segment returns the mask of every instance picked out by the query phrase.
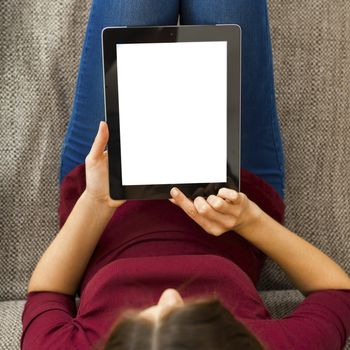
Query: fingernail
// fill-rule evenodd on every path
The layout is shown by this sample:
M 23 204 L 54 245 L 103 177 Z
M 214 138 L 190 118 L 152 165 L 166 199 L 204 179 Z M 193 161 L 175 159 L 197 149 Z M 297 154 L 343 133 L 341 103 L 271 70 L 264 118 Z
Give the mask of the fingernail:
M 174 197 L 178 195 L 179 193 L 178 189 L 175 187 L 171 189 L 171 195 Z

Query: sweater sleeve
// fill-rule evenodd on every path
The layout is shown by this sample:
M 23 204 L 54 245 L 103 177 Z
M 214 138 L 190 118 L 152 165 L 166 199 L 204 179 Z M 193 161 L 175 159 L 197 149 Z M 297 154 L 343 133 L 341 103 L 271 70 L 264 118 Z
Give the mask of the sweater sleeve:
M 82 329 L 78 323 L 74 319 L 76 312 L 75 298 L 73 296 L 54 292 L 31 292 L 27 294 L 27 300 L 22 315 L 22 323 L 21 350 L 31 349 L 29 350 L 44 349 L 88 349 L 92 346 L 88 342 Z
M 350 335 L 350 290 L 328 290 L 326 291 L 320 291 L 312 293 L 306 297 L 304 301 L 300 304 L 292 314 L 277 322 L 280 330 L 284 332 L 290 344 L 294 344 L 293 349 L 304 350 L 340 350 L 344 348 L 347 339 Z
M 84 191 L 86 187 L 85 164 L 80 164 L 68 173 L 64 178 L 62 182 L 60 190 L 59 213 L 59 222 L 61 228 L 67 219 L 70 213 L 74 207 L 76 202 Z

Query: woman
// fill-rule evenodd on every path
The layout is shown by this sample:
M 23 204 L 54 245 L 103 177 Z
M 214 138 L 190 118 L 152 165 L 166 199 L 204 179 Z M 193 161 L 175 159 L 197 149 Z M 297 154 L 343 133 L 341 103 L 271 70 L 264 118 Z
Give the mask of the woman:
M 346 273 L 330 258 L 283 226 L 283 153 L 275 105 L 272 58 L 266 2 L 261 0 L 212 1 L 208 0 L 149 0 L 137 1 L 97 0 L 93 2 L 82 55 L 74 106 L 62 152 L 60 218 L 61 230 L 40 260 L 29 282 L 27 301 L 23 314 L 23 331 L 21 343 L 23 349 L 296 349 L 342 349 L 350 332 L 350 280 Z M 103 27 L 118 25 L 175 25 L 180 12 L 181 24 L 239 23 L 243 32 L 242 112 L 242 193 L 223 188 L 215 195 L 191 201 L 179 191 L 169 194 L 169 200 L 137 201 L 114 201 L 110 199 L 108 189 L 108 153 L 104 151 L 109 137 L 107 125 L 99 120 L 104 119 L 100 34 Z M 306 298 L 289 317 L 273 321 L 255 289 L 266 255 L 276 261 Z M 80 306 L 75 305 L 75 294 L 80 296 Z

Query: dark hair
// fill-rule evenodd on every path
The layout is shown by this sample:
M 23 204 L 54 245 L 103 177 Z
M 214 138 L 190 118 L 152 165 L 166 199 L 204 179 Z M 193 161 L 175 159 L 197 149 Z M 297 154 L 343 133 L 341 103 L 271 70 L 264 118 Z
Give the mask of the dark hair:
M 98 349 L 111 350 L 179 350 L 191 349 L 212 350 L 216 349 L 225 350 L 263 350 L 264 348 L 254 335 L 225 308 L 219 300 L 211 298 L 200 302 L 185 303 L 185 306 L 173 310 L 164 316 L 157 328 L 154 322 L 140 317 L 135 311 L 130 311 L 123 314 L 117 321 L 112 328 L 107 339 Z

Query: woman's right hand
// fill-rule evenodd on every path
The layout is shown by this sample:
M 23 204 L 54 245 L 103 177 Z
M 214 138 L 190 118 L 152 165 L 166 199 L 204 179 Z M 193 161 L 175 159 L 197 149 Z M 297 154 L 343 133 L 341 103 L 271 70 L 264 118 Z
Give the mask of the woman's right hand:
M 172 197 L 170 201 L 184 210 L 186 214 L 190 217 L 208 233 L 213 235 L 218 236 L 228 231 L 233 230 L 238 233 L 257 223 L 263 212 L 260 208 L 243 193 L 226 188 L 221 188 L 218 192 L 217 196 L 211 194 L 206 200 L 202 197 L 196 197 L 194 201 L 190 200 L 177 188 L 173 188 L 170 192 Z M 179 192 L 176 194 L 172 191 L 175 189 Z

